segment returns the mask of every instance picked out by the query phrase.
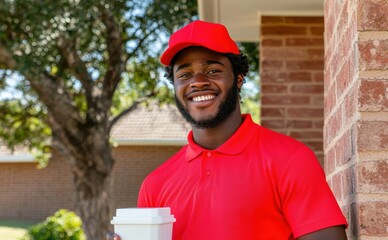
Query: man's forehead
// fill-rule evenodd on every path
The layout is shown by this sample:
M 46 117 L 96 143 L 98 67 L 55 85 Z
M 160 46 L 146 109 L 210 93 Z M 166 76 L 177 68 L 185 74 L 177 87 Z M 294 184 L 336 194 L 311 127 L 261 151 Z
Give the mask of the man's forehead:
M 199 63 L 203 65 L 202 66 L 219 65 L 225 67 L 226 67 L 224 61 L 214 60 L 205 60 Z M 175 63 L 174 66 L 175 71 L 179 71 L 178 70 L 190 67 L 194 64 L 193 63 L 189 61 L 190 62 L 182 62 L 182 63 L 178 61 L 178 62 Z

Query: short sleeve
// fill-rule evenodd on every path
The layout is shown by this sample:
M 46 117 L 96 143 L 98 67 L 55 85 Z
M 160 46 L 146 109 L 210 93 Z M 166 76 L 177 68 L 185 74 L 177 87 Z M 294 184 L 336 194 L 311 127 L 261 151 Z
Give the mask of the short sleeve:
M 285 164 L 279 179 L 278 189 L 281 200 L 281 204 L 283 212 L 292 229 L 295 238 L 322 229 L 339 225 L 347 225 L 346 221 L 331 190 L 328 185 L 323 170 L 313 152 L 304 145 L 295 155 L 290 158 L 288 163 Z

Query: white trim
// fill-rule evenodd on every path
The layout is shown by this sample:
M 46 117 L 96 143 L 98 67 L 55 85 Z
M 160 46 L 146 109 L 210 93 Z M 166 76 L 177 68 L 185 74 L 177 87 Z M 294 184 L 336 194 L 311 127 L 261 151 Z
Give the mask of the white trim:
M 118 146 L 167 146 L 182 146 L 187 144 L 187 140 L 182 138 L 179 138 L 175 139 L 117 139 L 113 140 L 118 144 Z
M 14 163 L 21 162 L 19 163 L 26 162 L 33 162 L 35 161 L 35 157 L 31 154 L 20 154 L 18 155 L 0 155 L 0 163 Z

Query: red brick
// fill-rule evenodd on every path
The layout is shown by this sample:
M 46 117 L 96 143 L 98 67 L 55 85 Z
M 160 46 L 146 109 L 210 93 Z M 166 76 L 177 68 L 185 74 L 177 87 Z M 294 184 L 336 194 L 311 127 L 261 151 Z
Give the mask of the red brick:
M 359 233 L 360 235 L 369 236 L 373 236 L 388 237 L 388 202 L 378 201 L 370 202 L 364 202 L 359 204 L 359 229 L 360 227 Z
M 281 61 L 273 60 L 269 60 L 263 59 L 262 64 L 262 68 L 267 69 L 274 69 L 278 70 L 282 68 L 283 64 L 283 62 Z
M 260 43 L 262 47 L 275 46 L 282 46 L 283 44 L 283 40 L 281 39 L 275 39 L 271 38 L 273 39 L 262 39 L 262 41 Z
M 312 80 L 312 76 L 311 72 L 290 72 L 288 76 L 290 81 L 295 82 L 293 83 L 300 82 L 311 82 Z
M 322 130 L 324 125 L 324 120 L 322 119 L 318 119 L 320 120 L 314 120 L 312 121 L 313 125 L 313 128 L 320 129 Z
M 290 72 L 278 71 L 274 71 L 271 69 L 268 71 L 264 71 L 262 68 L 261 77 L 261 82 L 286 82 L 299 83 L 303 83 L 312 82 L 312 73 L 310 72 L 302 71 Z
M 347 163 L 351 160 L 352 157 L 354 157 L 355 152 L 354 135 L 351 130 L 344 133 L 336 143 L 335 150 L 336 148 L 336 156 L 337 162 L 336 167 L 339 167 Z
M 341 11 L 336 13 L 338 23 L 337 27 L 337 31 L 341 33 L 343 33 L 348 26 L 349 16 L 348 14 L 349 12 L 347 8 L 348 8 L 348 6 L 344 1 L 340 7 L 343 9 L 337 9 Z
M 286 68 L 290 70 L 319 70 L 323 69 L 323 61 L 321 60 L 312 60 L 308 61 L 300 60 L 295 60 L 293 61 L 286 61 Z
M 303 142 L 311 149 L 315 152 L 320 151 L 324 150 L 323 149 L 323 144 L 322 140 L 304 140 Z M 323 157 L 322 155 L 322 160 L 321 164 L 323 167 Z
M 288 26 L 262 26 L 261 29 L 262 34 L 265 35 L 306 35 L 307 31 L 306 27 Z
M 388 28 L 388 1 L 384 0 L 360 0 L 358 6 L 358 10 L 357 8 L 359 19 L 358 17 L 359 29 L 365 31 L 386 31 Z
M 319 107 L 323 108 L 324 106 L 324 101 L 323 92 L 316 94 L 313 96 L 311 96 L 311 105 L 314 107 Z
M 311 27 L 310 30 L 311 34 L 317 36 L 322 36 L 324 32 L 324 27 L 322 26 L 323 27 L 319 26 L 321 27 Z
M 286 38 L 285 44 L 286 42 L 286 46 L 300 46 L 304 47 L 315 46 L 322 47 L 324 42 L 323 43 L 323 38 L 319 37 L 312 38 L 312 37 L 303 38 L 299 37 L 300 38 Z
M 323 93 L 323 85 L 307 85 L 303 84 L 305 85 L 295 85 L 291 86 L 291 93 L 306 94 L 316 93 L 315 94 Z
M 335 153 L 335 149 L 333 148 L 331 149 L 329 149 L 325 155 L 324 166 L 326 168 L 324 168 L 326 175 L 330 174 L 331 173 L 335 170 L 335 160 L 336 156 Z M 326 148 L 325 145 L 324 143 L 324 148 Z
M 264 117 L 280 117 L 284 118 L 285 116 L 285 109 L 280 107 L 276 107 L 270 108 L 272 107 L 262 107 L 261 110 L 261 116 Z
M 307 24 L 323 24 L 323 17 L 316 17 L 303 16 L 299 17 L 285 17 L 284 21 L 287 23 L 294 23 L 306 25 Z
M 268 48 L 263 48 L 261 51 L 263 59 L 278 59 L 282 60 L 287 59 L 323 59 L 323 49 L 312 49 L 304 48 L 302 49 L 292 48 L 266 47 Z
M 356 54 L 356 51 L 351 51 L 351 53 L 349 59 L 350 59 L 348 63 L 349 63 L 349 79 L 352 83 L 356 77 L 358 78 L 359 71 L 358 66 L 359 65 L 355 63 L 356 61 L 356 56 L 358 55 L 358 51 Z
M 288 73 L 280 71 L 272 71 L 271 69 L 267 70 L 268 69 L 263 70 L 264 65 L 261 69 L 260 79 L 262 83 L 275 82 L 283 82 L 287 81 L 288 77 Z
M 383 39 L 385 40 L 374 40 L 360 41 L 358 45 L 360 53 L 360 69 L 363 70 L 388 70 L 388 39 Z
M 342 126 L 342 112 L 340 111 L 331 116 L 331 117 L 327 119 L 327 123 L 325 129 L 324 128 L 325 134 L 325 144 L 329 144 L 338 133 L 340 130 Z
M 292 134 L 311 145 L 314 149 L 315 153 L 319 154 L 321 162 L 323 160 L 322 141 L 322 129 L 312 127 L 314 119 L 323 121 L 322 99 L 323 95 L 323 60 L 324 56 L 323 49 L 323 38 L 322 33 L 316 36 L 312 36 L 310 31 L 313 27 L 322 29 L 323 23 L 323 17 L 275 17 L 273 18 L 266 18 L 262 24 L 262 39 L 282 39 L 282 43 L 288 45 L 285 47 L 269 46 L 261 48 L 261 69 L 262 97 L 261 105 L 264 110 L 262 113 L 262 124 L 271 128 L 289 135 Z M 310 114 L 306 117 L 299 115 L 293 118 L 288 115 L 284 116 L 285 112 L 290 106 L 295 108 L 299 106 L 303 109 L 321 108 L 319 116 L 312 119 Z M 267 64 L 271 61 L 281 61 L 283 65 Z M 272 110 L 271 108 L 281 107 L 281 112 Z M 289 92 L 292 86 L 294 92 Z M 298 133 L 298 129 L 303 131 L 303 133 Z M 321 132 L 318 138 L 316 132 Z M 318 88 L 321 92 L 316 92 Z
M 349 66 L 348 62 L 345 62 L 339 70 L 339 73 L 337 79 L 337 87 L 339 95 L 338 97 L 341 97 L 342 93 L 343 95 L 345 91 L 348 87 L 350 82 L 349 75 Z
M 273 129 L 285 128 L 286 126 L 285 120 L 278 120 L 272 119 L 266 120 L 269 118 L 261 118 L 261 125 L 268 128 Z
M 309 131 L 303 130 L 304 131 L 299 130 L 297 131 L 292 131 L 290 132 L 290 136 L 295 138 L 298 139 L 322 139 L 322 131 L 316 130 L 307 130 Z
M 375 161 L 363 162 L 359 163 L 358 170 L 358 187 L 361 192 L 366 193 L 384 193 L 388 192 L 388 186 L 387 182 L 388 176 L 388 155 L 386 160 L 379 161 Z
M 358 85 L 354 85 L 348 92 L 349 93 L 345 96 L 344 103 L 344 124 L 347 125 L 349 124 L 357 113 L 358 109 L 357 108 L 357 96 L 359 89 L 358 90 Z
M 310 59 L 323 59 L 324 57 L 324 51 L 321 47 L 320 49 L 307 49 L 307 58 Z
M 313 126 L 313 121 L 309 120 L 287 120 L 287 126 L 291 128 L 309 129 L 311 129 Z
M 338 201 L 342 200 L 342 173 L 340 172 L 336 174 L 335 174 L 332 179 L 332 189 L 333 193 Z
M 288 117 L 307 118 L 312 118 L 323 117 L 323 109 L 321 108 L 289 108 L 287 111 L 287 115 Z
M 286 85 L 274 84 L 265 84 L 264 86 L 263 84 L 261 89 L 263 93 L 287 93 L 287 91 L 288 87 Z
M 309 101 L 309 97 L 305 96 L 275 96 L 263 95 L 261 101 L 263 105 L 274 105 L 272 104 L 279 105 L 303 105 L 308 104 Z
M 357 40 L 357 34 L 356 26 L 353 26 L 352 21 L 351 24 L 347 25 L 345 30 L 342 36 L 341 40 L 340 49 L 341 57 L 343 57 L 345 59 L 349 58 L 348 55 L 351 51 L 354 51 L 354 45 Z M 354 59 L 350 58 L 350 61 L 354 61 Z M 351 20 L 355 21 L 355 17 Z
M 329 11 L 329 16 L 325 16 L 325 22 L 326 20 L 325 26 L 325 30 L 324 35 L 326 43 L 331 43 L 331 38 L 332 40 L 334 31 L 335 20 L 334 16 L 336 16 L 331 12 L 333 11 Z M 328 49 L 331 46 L 327 46 Z M 327 2 L 326 0 L 325 2 Z M 326 11 L 325 13 L 327 13 Z
M 330 68 L 330 73 L 331 75 L 329 76 L 331 80 L 332 81 L 336 81 L 338 78 L 336 80 L 335 76 L 338 72 L 341 66 L 342 66 L 340 62 L 341 60 L 340 55 L 337 51 L 336 53 L 334 53 L 332 58 L 329 64 L 331 65 L 327 66 Z
M 320 151 L 318 150 L 314 152 L 316 153 L 315 154 L 318 160 L 321 167 L 323 168 L 324 162 L 324 154 Z M 312 147 L 310 147 L 309 143 L 310 142 L 306 142 L 307 147 L 308 146 L 312 149 L 314 150 L 314 148 Z
M 363 121 L 358 124 L 358 128 L 357 143 L 359 151 L 380 151 L 387 150 L 388 142 L 388 122 L 380 121 Z
M 360 91 L 359 104 L 360 102 L 360 111 L 388 111 L 388 84 L 387 80 L 367 80 L 363 79 L 361 82 Z
M 314 72 L 313 75 L 314 82 L 316 82 L 323 83 L 324 79 L 324 76 L 323 71 L 317 71 L 319 72 Z

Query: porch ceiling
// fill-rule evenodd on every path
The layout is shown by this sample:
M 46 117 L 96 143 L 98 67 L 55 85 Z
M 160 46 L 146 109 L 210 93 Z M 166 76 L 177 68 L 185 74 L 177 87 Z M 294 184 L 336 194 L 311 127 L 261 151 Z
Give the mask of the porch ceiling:
M 257 41 L 259 38 L 260 16 L 323 16 L 323 0 L 197 0 L 198 4 L 200 19 L 207 21 L 215 22 L 224 24 L 228 29 L 232 37 L 236 41 L 248 42 Z

